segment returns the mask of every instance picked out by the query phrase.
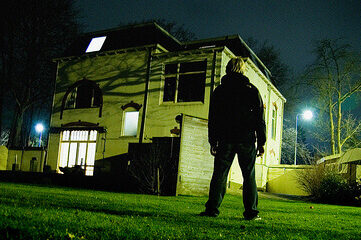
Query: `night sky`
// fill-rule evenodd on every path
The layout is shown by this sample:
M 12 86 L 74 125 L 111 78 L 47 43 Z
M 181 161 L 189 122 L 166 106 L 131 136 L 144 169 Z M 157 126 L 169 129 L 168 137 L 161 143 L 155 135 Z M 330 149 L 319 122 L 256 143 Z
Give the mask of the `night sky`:
M 77 0 L 77 7 L 82 17 L 79 22 L 84 25 L 84 31 L 89 32 L 117 27 L 121 23 L 125 24 L 131 22 L 154 18 L 163 18 L 181 25 L 195 33 L 198 39 L 218 37 L 228 35 L 238 34 L 244 39 L 251 37 L 261 42 L 266 40 L 280 50 L 282 60 L 287 64 L 297 73 L 302 71 L 306 65 L 313 61 L 312 49 L 314 41 L 326 38 L 342 38 L 345 42 L 350 43 L 356 50 L 361 51 L 361 0 L 355 0 L 251 0 L 247 1 L 235 0 L 184 0 L 180 1 L 168 0 Z

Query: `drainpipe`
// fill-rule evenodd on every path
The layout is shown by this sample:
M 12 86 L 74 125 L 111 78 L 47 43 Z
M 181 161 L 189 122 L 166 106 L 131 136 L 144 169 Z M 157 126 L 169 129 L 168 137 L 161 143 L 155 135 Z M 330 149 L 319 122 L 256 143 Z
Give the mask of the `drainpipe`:
M 216 61 L 216 51 L 213 51 L 212 69 L 211 74 L 211 82 L 210 91 L 210 95 L 212 95 L 214 89 L 215 81 L 215 77 Z
M 147 64 L 146 75 L 145 90 L 144 97 L 143 110 L 142 115 L 140 132 L 139 137 L 139 143 L 141 143 L 143 142 L 144 134 L 145 123 L 146 117 L 147 103 L 149 87 L 150 76 L 151 66 L 151 61 L 152 55 L 151 57 L 152 49 L 153 48 L 148 48 L 148 55 Z

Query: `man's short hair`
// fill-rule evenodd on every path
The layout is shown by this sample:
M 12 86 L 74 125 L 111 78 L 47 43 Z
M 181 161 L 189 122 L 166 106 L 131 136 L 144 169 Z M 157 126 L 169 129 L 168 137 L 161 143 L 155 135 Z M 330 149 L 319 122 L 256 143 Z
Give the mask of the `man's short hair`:
M 245 64 L 242 58 L 238 57 L 236 58 L 234 58 L 230 59 L 226 67 L 226 73 L 236 72 L 237 73 L 242 73 L 243 75 L 245 68 Z

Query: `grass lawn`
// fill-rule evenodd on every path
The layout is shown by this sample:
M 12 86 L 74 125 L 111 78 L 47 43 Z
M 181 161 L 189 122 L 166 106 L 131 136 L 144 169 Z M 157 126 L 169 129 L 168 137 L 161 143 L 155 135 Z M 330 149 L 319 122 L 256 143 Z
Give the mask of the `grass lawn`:
M 191 197 L 187 196 L 165 197 L 107 192 L 56 187 L 35 186 L 0 182 L 0 239 L 361 239 L 361 208 L 318 204 L 282 199 L 265 194 L 260 194 L 259 208 L 262 221 L 244 221 L 242 217 L 243 205 L 239 196 L 226 196 L 221 208 L 221 215 L 217 218 L 200 217 L 196 215 L 203 210 L 206 197 Z

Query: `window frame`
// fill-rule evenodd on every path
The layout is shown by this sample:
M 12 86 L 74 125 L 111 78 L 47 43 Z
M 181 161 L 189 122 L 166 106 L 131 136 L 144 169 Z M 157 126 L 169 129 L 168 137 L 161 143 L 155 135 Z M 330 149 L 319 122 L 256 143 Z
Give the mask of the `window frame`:
M 160 103 L 163 104 L 185 104 L 204 103 L 205 99 L 206 82 L 207 78 L 207 73 L 208 63 L 207 58 L 201 60 L 183 61 L 167 62 L 162 64 L 162 82 L 160 99 Z M 204 74 L 204 78 L 202 83 L 203 85 L 203 93 L 202 100 L 188 101 L 179 101 L 179 86 L 181 81 L 180 78 L 181 76 L 192 75 L 196 75 L 199 74 Z M 169 78 L 173 78 L 171 77 L 175 78 L 176 84 L 175 82 L 174 99 L 169 101 L 164 101 L 166 86 L 166 79 Z M 180 71 L 181 67 L 182 64 L 193 63 L 202 63 L 202 61 L 204 65 L 205 63 L 204 70 L 200 71 L 192 71 L 182 72 Z M 173 65 L 175 64 L 177 65 L 176 72 L 174 73 L 167 73 L 166 75 L 166 66 L 169 65 Z

